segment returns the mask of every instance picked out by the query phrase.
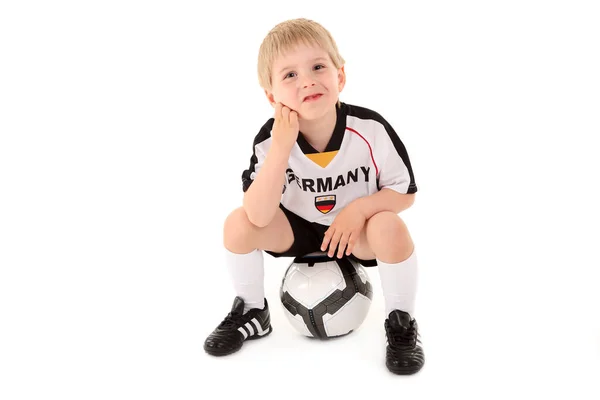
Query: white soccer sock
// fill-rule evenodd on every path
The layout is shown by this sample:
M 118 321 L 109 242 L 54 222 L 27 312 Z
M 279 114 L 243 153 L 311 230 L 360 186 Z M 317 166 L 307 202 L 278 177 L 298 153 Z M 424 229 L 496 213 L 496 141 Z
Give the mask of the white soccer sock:
M 263 309 L 264 305 L 264 269 L 263 252 L 258 249 L 246 254 L 235 254 L 226 249 L 226 261 L 233 283 L 236 295 L 242 298 L 245 304 L 244 313 L 253 308 Z
M 378 259 L 377 261 L 379 269 L 382 289 L 385 301 L 385 315 L 387 319 L 390 312 L 397 309 L 407 312 L 414 318 L 415 301 L 417 288 L 418 275 L 416 251 L 413 252 L 409 258 L 399 263 L 393 264 L 384 263 Z

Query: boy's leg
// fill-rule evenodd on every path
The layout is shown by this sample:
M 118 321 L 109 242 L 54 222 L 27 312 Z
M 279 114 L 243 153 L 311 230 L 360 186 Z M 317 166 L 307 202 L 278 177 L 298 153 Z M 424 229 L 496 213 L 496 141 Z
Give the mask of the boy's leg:
M 417 285 L 417 262 L 413 243 L 407 228 L 397 214 L 384 212 L 374 215 L 365 225 L 354 247 L 353 256 L 360 260 L 369 260 L 376 259 L 380 274 L 382 288 L 385 299 L 386 315 L 397 308 L 409 313 L 414 314 Z
M 413 241 L 405 224 L 399 216 L 392 212 L 381 212 L 370 218 L 366 226 L 366 236 L 370 247 L 376 255 L 380 274 L 381 284 L 386 306 L 386 319 L 384 323 L 388 341 L 388 345 L 386 349 L 386 365 L 391 372 L 398 374 L 412 374 L 418 372 L 424 364 L 424 354 L 420 342 L 417 323 L 414 317 L 414 307 L 417 289 L 417 261 Z
M 243 208 L 237 208 L 227 218 L 224 225 L 224 244 L 226 256 L 226 263 L 230 273 L 236 295 L 245 300 L 244 313 L 253 308 L 263 309 L 264 305 L 264 269 L 263 250 L 269 250 L 279 252 L 283 252 L 291 247 L 294 237 L 290 224 L 281 209 L 278 209 L 273 219 L 269 225 L 264 227 L 257 227 L 250 222 Z
M 392 212 L 383 212 L 375 215 L 367 222 L 366 236 L 371 248 L 376 255 L 380 274 L 382 289 L 385 295 L 386 309 L 386 316 L 392 311 L 398 309 L 413 315 L 415 310 L 415 305 L 418 275 L 417 260 L 412 239 L 406 225 L 398 215 Z
M 386 319 L 384 324 L 388 340 L 388 346 L 386 350 L 386 365 L 391 372 L 398 374 L 411 374 L 420 370 L 424 363 L 424 354 L 418 338 L 418 328 L 414 315 L 417 286 L 417 261 L 414 245 L 406 226 L 397 214 L 390 212 L 383 212 L 375 215 L 368 220 L 355 246 L 353 254 L 357 259 L 370 260 L 375 257 L 377 261 L 385 304 L 385 311 Z
M 227 218 L 224 225 L 223 239 L 225 248 L 229 251 L 239 254 L 246 254 L 256 249 L 267 250 L 278 252 L 283 252 L 290 248 L 293 243 L 294 237 L 289 221 L 281 208 L 278 208 L 274 217 L 270 224 L 264 227 L 257 227 L 250 222 L 244 209 L 240 207 L 233 211 Z
M 293 245 L 294 236 L 288 220 L 279 208 L 273 220 L 267 227 L 257 227 L 250 223 L 243 208 L 238 208 L 231 213 L 226 220 L 224 227 L 224 242 L 226 253 L 226 261 L 232 277 L 236 294 L 231 310 L 224 319 L 205 340 L 204 349 L 208 354 L 219 356 L 230 354 L 239 350 L 242 346 L 245 340 L 261 338 L 269 334 L 272 330 L 270 322 L 270 314 L 267 301 L 264 297 L 264 270 L 262 249 L 272 249 L 283 253 Z

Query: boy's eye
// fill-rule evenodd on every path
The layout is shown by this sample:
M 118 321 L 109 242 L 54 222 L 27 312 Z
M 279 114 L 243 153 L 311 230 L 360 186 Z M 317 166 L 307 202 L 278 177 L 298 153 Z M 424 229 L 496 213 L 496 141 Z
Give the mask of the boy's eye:
M 296 77 L 296 73 L 294 72 L 290 72 L 285 75 L 284 79 Z M 320 70 L 325 68 L 325 65 L 321 64 L 317 64 L 319 65 L 315 65 L 314 68 L 316 70 Z

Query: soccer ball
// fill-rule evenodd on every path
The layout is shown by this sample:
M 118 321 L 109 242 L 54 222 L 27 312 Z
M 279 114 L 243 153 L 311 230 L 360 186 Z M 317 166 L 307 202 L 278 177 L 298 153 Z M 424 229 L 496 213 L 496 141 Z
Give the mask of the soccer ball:
M 280 289 L 280 298 L 285 314 L 293 327 L 305 336 L 323 339 L 327 339 L 348 334 L 359 327 L 366 317 L 370 307 L 373 295 L 372 285 L 364 267 L 355 261 L 345 257 L 341 259 L 330 258 L 324 253 L 312 253 L 301 257 L 297 257 L 288 267 L 283 277 Z

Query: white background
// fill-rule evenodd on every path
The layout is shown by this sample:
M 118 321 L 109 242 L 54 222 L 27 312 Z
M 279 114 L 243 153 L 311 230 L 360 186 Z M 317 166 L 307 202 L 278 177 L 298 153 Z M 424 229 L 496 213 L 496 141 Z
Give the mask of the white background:
M 225 395 L 243 399 L 322 398 L 504 399 L 549 396 L 591 399 L 599 396 L 600 350 L 598 139 L 600 132 L 600 14 L 593 1 L 411 2 L 300 1 L 208 2 L 186 1 L 2 2 L 0 18 L 0 399 L 207 399 Z M 297 335 L 285 319 L 276 292 L 289 259 L 265 258 L 267 297 L 271 303 L 274 332 L 264 340 L 247 343 L 238 354 L 213 359 L 201 350 L 204 339 L 229 311 L 233 297 L 222 246 L 222 223 L 229 212 L 241 204 L 241 171 L 248 166 L 254 136 L 272 112 L 256 80 L 256 55 L 264 35 L 278 22 L 295 17 L 313 18 L 331 30 L 345 59 L 348 81 L 341 100 L 377 110 L 392 123 L 409 151 L 419 190 L 415 205 L 403 214 L 418 249 L 420 274 L 417 313 L 427 362 L 420 374 L 403 378 L 388 373 L 384 364 L 383 304 L 377 269 L 368 269 L 376 291 L 370 315 L 357 332 L 335 342 L 316 342 Z

